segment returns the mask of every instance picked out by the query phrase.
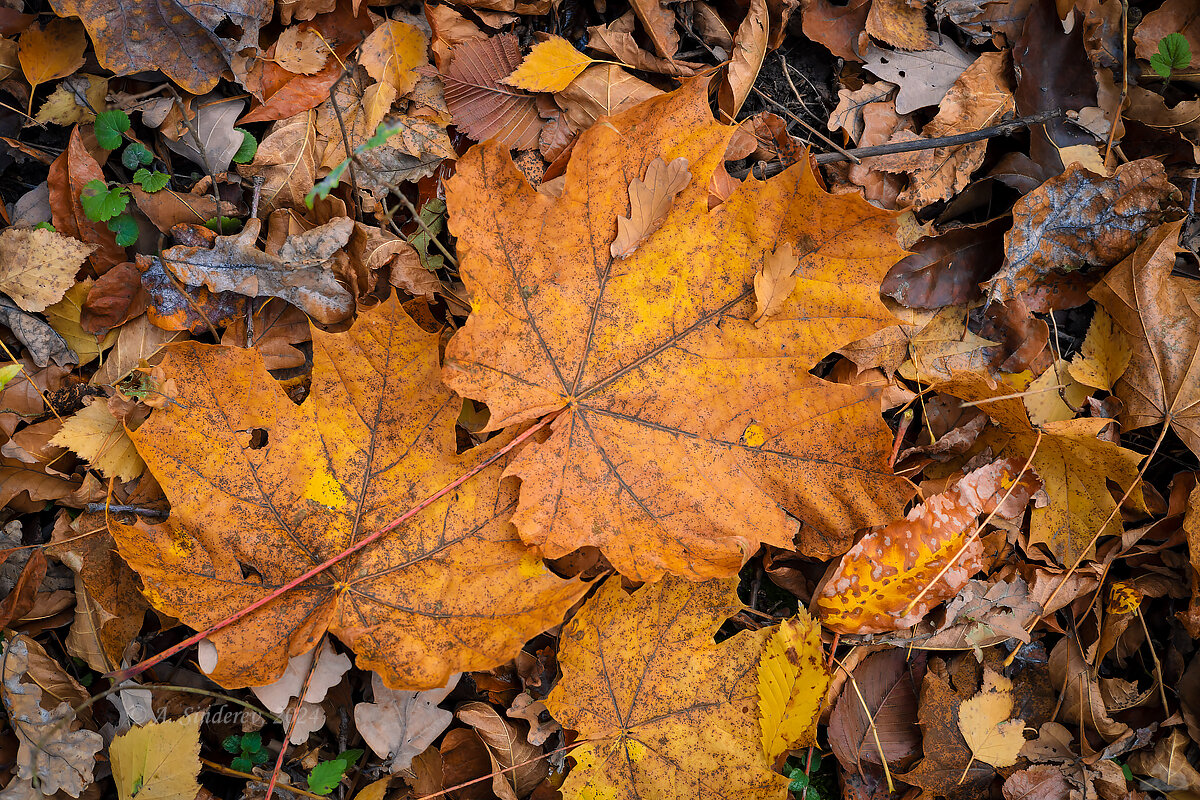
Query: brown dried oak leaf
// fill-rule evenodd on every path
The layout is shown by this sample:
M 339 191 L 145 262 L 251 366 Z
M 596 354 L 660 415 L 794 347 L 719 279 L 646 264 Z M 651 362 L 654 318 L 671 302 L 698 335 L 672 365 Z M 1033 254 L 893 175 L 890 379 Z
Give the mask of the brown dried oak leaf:
M 133 434 L 137 446 L 173 505 L 170 519 L 158 526 L 111 525 L 123 556 L 142 577 L 147 596 L 156 607 L 201 631 L 365 537 L 495 453 L 495 443 L 456 456 L 454 429 L 460 403 L 438 380 L 438 335 L 422 332 L 392 299 L 363 314 L 346 334 L 313 333 L 314 364 L 310 397 L 297 407 L 267 372 L 257 351 L 186 343 L 172 350 L 161 366 L 178 393 Z M 507 520 L 515 502 L 514 482 L 501 480 L 502 459 L 436 502 L 395 531 L 211 637 L 219 658 L 211 677 L 226 686 L 262 685 L 278 679 L 290 657 L 310 650 L 328 630 L 356 651 L 359 668 L 377 670 L 391 688 L 413 690 L 443 686 L 452 672 L 490 668 L 514 656 L 524 641 L 559 622 L 587 586 L 555 577 L 519 544 Z
M 721 206 L 708 210 L 708 187 L 736 128 L 715 123 L 706 103 L 706 80 L 697 80 L 585 131 L 576 144 L 561 199 L 536 193 L 514 165 L 505 146 L 490 142 L 468 152 L 447 188 L 451 230 L 459 239 L 463 277 L 474 299 L 470 319 L 448 344 L 445 380 L 452 389 L 489 405 L 491 431 L 560 411 L 548 440 L 525 448 L 507 472 L 522 478 L 521 500 L 513 519 L 524 540 L 554 558 L 586 545 L 599 547 L 622 574 L 645 581 L 670 573 L 697 578 L 731 575 L 762 541 L 790 548 L 795 527 L 789 512 L 824 532 L 818 546 L 841 553 L 852 530 L 891 519 L 909 492 L 887 465 L 891 439 L 870 389 L 826 383 L 807 373 L 825 354 L 893 322 L 877 293 L 882 274 L 903 254 L 895 242 L 896 217 L 853 197 L 825 195 L 806 166 L 798 165 L 764 183 L 748 181 Z M 687 159 L 693 178 L 677 196 L 661 227 L 626 258 L 614 259 L 609 247 L 629 206 L 630 185 L 656 160 Z M 755 312 L 754 277 L 766 257 L 790 242 L 799 260 L 797 289 L 770 322 L 757 329 L 749 321 Z
M 190 93 L 199 95 L 213 89 L 230 67 L 230 58 L 244 49 L 257 50 L 260 27 L 271 19 L 274 5 L 268 0 L 225 0 L 219 4 L 194 0 L 88 0 L 53 0 L 53 8 L 60 17 L 78 16 L 82 19 L 95 45 L 97 57 L 103 67 L 118 75 L 148 70 L 162 72 Z M 226 38 L 217 32 L 226 28 L 241 34 L 237 39 Z
M 1128 258 L 1109 272 L 1091 292 L 1132 345 L 1132 358 L 1114 390 L 1125 406 L 1120 418 L 1127 429 L 1135 429 L 1169 420 L 1172 428 L 1193 453 L 1200 454 L 1200 299 L 1200 282 L 1172 275 L 1182 222 L 1162 225 Z
M 1130 254 L 1150 230 L 1164 220 L 1166 212 L 1163 206 L 1168 200 L 1180 198 L 1179 190 L 1169 182 L 1162 164 L 1153 159 L 1143 159 L 1120 165 L 1111 177 L 1099 176 L 1077 163 L 1071 164 L 1063 174 L 1049 180 L 1016 202 L 1013 209 L 1013 227 L 1005 236 L 1005 263 L 998 274 L 984 284 L 992 300 L 1008 301 L 1052 271 L 1067 272 L 1090 266 L 1112 267 Z
M 611 800 L 706 798 L 738 798 L 742 800 L 782 800 L 786 794 L 786 779 L 772 771 L 761 745 L 757 664 L 773 628 L 742 632 L 715 645 L 712 637 L 727 618 L 741 610 L 734 580 L 694 582 L 671 577 L 627 595 L 618 578 L 608 580 L 564 629 L 558 657 L 563 676 L 545 701 L 552 717 L 587 741 L 570 753 L 576 764 L 561 789 L 565 800 L 605 797 Z M 799 652 L 798 659 L 823 671 L 820 652 Z

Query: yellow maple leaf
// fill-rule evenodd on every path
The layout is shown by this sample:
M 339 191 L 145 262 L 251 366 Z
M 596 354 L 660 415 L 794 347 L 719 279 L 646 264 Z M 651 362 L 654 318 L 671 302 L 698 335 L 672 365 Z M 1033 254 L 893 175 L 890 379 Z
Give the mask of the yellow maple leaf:
M 588 742 L 570 752 L 576 762 L 561 789 L 565 800 L 617 800 L 734 797 L 744 800 L 783 800 L 788 781 L 773 771 L 761 748 L 755 665 L 772 630 L 744 631 L 715 645 L 712 637 L 727 618 L 742 608 L 736 594 L 736 580 L 715 580 L 699 583 L 668 577 L 627 595 L 619 579 L 609 579 L 565 627 L 558 655 L 562 678 L 544 702 L 555 720 L 579 733 Z
M 699 579 L 733 574 L 762 541 L 791 548 L 797 516 L 823 535 L 822 550 L 844 551 L 853 530 L 884 522 L 898 514 L 911 489 L 888 466 L 892 435 L 880 417 L 874 389 L 829 383 L 808 373 L 826 354 L 895 322 L 878 296 L 881 277 L 904 253 L 896 242 L 896 214 L 872 207 L 857 197 L 825 194 L 804 160 L 767 181 L 748 180 L 723 203 L 709 209 L 709 186 L 736 128 L 715 122 L 707 104 L 707 78 L 613 116 L 581 134 L 568 165 L 561 198 L 535 192 L 512 162 L 507 146 L 489 141 L 466 153 L 448 185 L 449 228 L 459 239 L 462 274 L 473 298 L 472 314 L 448 345 L 444 381 L 461 394 L 488 404 L 491 431 L 559 411 L 548 440 L 524 447 L 507 473 L 521 477 L 520 502 L 513 519 L 523 540 L 555 558 L 583 546 L 598 546 L 622 574 L 645 581 L 670 573 Z M 684 158 L 691 176 L 666 210 L 661 226 L 623 258 L 610 250 L 631 201 L 631 187 L 660 158 L 666 165 Z M 755 328 L 753 278 L 765 260 L 788 242 L 799 256 L 796 288 L 768 324 Z
M 763 750 L 770 763 L 783 752 L 797 747 L 816 744 L 816 729 L 824 697 L 830 681 L 830 675 L 824 664 L 819 625 L 802 609 L 797 617 L 782 622 L 767 641 L 758 669 L 759 710 Z
M 117 418 L 111 411 L 106 400 L 97 398 L 90 401 L 89 405 L 65 420 L 60 430 L 51 440 L 51 444 L 69 449 L 81 456 L 106 477 L 114 477 L 124 481 L 131 481 L 141 475 L 146 466 L 128 435 L 122 420 Z
M 121 800 L 170 800 L 195 797 L 201 791 L 197 779 L 201 765 L 199 757 L 200 746 L 199 731 L 204 715 L 196 713 L 178 719 L 161 722 L 150 722 L 116 737 L 109 748 L 109 756 L 118 794 Z
M 172 398 L 133 433 L 134 442 L 171 502 L 171 517 L 162 525 L 110 525 L 122 555 L 141 576 L 151 604 L 198 630 L 205 629 L 345 550 L 497 453 L 506 436 L 457 455 L 454 428 L 461 402 L 438 381 L 438 334 L 420 330 L 394 298 L 362 314 L 347 333 L 332 334 L 314 329 L 311 393 L 297 406 L 267 371 L 257 350 L 186 343 L 171 350 L 159 369 L 173 383 Z M 452 672 L 491 668 L 513 657 L 526 640 L 558 623 L 588 587 L 558 578 L 520 544 L 508 522 L 515 499 L 515 481 L 501 481 L 504 456 L 390 533 L 211 637 L 218 656 L 212 678 L 229 687 L 271 684 L 284 670 L 290 658 L 312 649 L 328 630 L 355 651 L 359 668 L 376 670 L 391 688 L 415 690 L 443 686 Z
M 1050 503 L 1031 512 L 1030 545 L 1042 544 L 1059 563 L 1067 565 L 1094 552 L 1091 544 L 1105 520 L 1109 520 L 1101 535 L 1120 535 L 1122 528 L 1120 514 L 1108 519 L 1117 504 L 1106 484 L 1112 480 L 1123 492 L 1138 480 L 1139 454 L 1097 437 L 1113 420 L 1089 417 L 1043 424 L 1040 444 L 1037 429 L 1031 424 L 1017 385 L 1006 382 L 1020 376 L 991 376 L 983 372 L 963 372 L 934 387 L 939 391 L 975 403 L 1001 428 L 991 445 L 998 456 L 1024 460 L 1033 454 L 1032 467 L 1044 483 Z M 1141 486 L 1134 488 L 1129 500 L 1134 507 L 1144 508 Z
M 563 90 L 595 60 L 581 53 L 562 37 L 552 36 L 535 45 L 517 68 L 503 81 L 508 85 L 536 92 L 558 92 Z
M 1023 733 L 1024 721 L 1020 719 L 1011 719 L 1014 707 L 1011 681 L 985 666 L 983 685 L 978 693 L 961 704 L 958 715 L 959 728 L 972 753 L 972 758 L 995 767 L 1006 767 L 1015 764 L 1025 741 Z

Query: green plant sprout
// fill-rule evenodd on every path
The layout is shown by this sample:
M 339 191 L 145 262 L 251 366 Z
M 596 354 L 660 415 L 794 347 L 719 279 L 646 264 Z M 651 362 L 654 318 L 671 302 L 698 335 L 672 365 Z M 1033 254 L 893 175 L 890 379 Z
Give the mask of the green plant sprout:
M 339 783 L 350 765 L 358 760 L 365 752 L 361 749 L 352 749 L 342 753 L 333 759 L 318 763 L 309 774 L 307 781 L 309 790 L 315 794 L 324 795 L 330 794 Z
M 383 145 L 389 138 L 402 130 L 402 126 L 398 125 L 388 126 L 384 123 L 380 123 L 374 135 L 363 144 L 355 148 L 351 156 L 343 160 L 332 169 L 330 173 L 315 184 L 305 197 L 305 205 L 311 210 L 316 199 L 325 199 L 331 191 L 340 184 L 342 176 L 350 166 L 352 159 L 373 148 Z
M 1155 72 L 1168 83 L 1173 73 L 1188 67 L 1191 61 L 1190 47 L 1186 38 L 1181 33 L 1171 33 L 1161 39 L 1158 45 L 1158 51 L 1150 56 L 1150 63 Z
M 223 740 L 222 747 L 228 752 L 236 755 L 230 765 L 232 769 L 246 773 L 251 773 L 254 766 L 264 764 L 269 758 L 269 754 L 263 747 L 261 735 L 259 732 L 249 732 L 238 735 L 231 735 Z

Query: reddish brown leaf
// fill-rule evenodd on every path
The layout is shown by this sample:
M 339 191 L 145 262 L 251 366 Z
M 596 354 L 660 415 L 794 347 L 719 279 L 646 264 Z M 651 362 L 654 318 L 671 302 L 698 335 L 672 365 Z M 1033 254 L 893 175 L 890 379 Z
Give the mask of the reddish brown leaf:
M 922 238 L 908 248 L 915 253 L 892 266 L 882 284 L 881 292 L 908 307 L 930 309 L 966 303 L 980 297 L 981 291 L 978 284 L 997 271 L 1003 260 L 1002 235 L 1008 225 L 1007 219 L 999 218 L 989 222 L 956 228 L 938 236 Z
M 829 742 L 840 763 L 848 768 L 861 760 L 876 764 L 880 763 L 880 748 L 889 763 L 896 763 L 917 752 L 922 738 L 916 723 L 917 709 L 916 682 L 920 680 L 920 671 L 915 672 L 907 663 L 905 650 L 893 649 L 868 656 L 852 673 L 855 686 L 849 683 L 843 688 L 830 717 Z
M 828 48 L 835 56 L 851 61 L 862 62 L 859 51 L 860 36 L 865 39 L 865 25 L 870 9 L 870 0 L 852 0 L 845 5 L 837 5 L 827 0 L 802 0 L 802 23 L 804 35 Z
M 504 34 L 486 39 L 470 39 L 456 46 L 451 52 L 451 61 L 442 73 L 445 89 L 445 99 L 456 124 L 477 141 L 495 138 L 511 147 L 524 150 L 537 147 L 542 122 L 533 96 L 502 83 L 519 66 L 522 60 L 516 35 Z
M 111 329 L 142 313 L 145 309 L 146 303 L 144 295 L 138 297 L 141 290 L 141 272 L 130 262 L 122 262 L 100 276 L 92 286 L 83 305 L 80 320 L 81 327 L 87 332 L 97 336 L 103 336 Z
M 92 222 L 85 214 L 79 200 L 84 185 L 93 180 L 106 180 L 100 165 L 86 148 L 77 126 L 71 134 L 67 148 L 52 164 L 49 171 L 48 181 L 53 223 L 57 231 L 95 246 L 89 260 L 97 274 L 102 274 L 116 264 L 126 261 L 125 249 L 116 244 L 115 235 L 104 222 Z
M 0 626 L 7 627 L 27 614 L 33 607 L 38 590 L 45 576 L 48 564 L 42 547 L 34 547 L 15 585 L 8 595 L 0 601 Z

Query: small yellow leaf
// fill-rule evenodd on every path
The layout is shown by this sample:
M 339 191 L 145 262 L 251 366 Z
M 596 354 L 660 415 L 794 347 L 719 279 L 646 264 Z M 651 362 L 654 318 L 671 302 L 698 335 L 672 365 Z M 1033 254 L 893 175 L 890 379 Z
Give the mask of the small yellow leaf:
M 1060 359 L 1032 382 L 1026 390 L 1022 398 L 1032 424 L 1039 427 L 1051 422 L 1059 422 L 1074 419 L 1092 391 L 1089 385 L 1085 385 L 1074 378 L 1067 361 Z
M 997 768 L 1014 765 L 1025 742 L 1023 731 L 1025 722 L 1020 719 L 1010 719 L 1014 706 L 1011 681 L 985 666 L 983 686 L 975 696 L 963 702 L 959 711 L 959 728 L 975 759 Z
M 414 88 L 419 78 L 416 68 L 427 62 L 427 44 L 424 34 L 412 25 L 394 20 L 388 20 L 370 34 L 362 43 L 360 62 L 371 77 L 382 83 L 388 83 L 395 89 L 398 96 L 403 96 Z
M 69 288 L 59 301 L 46 308 L 44 312 L 48 323 L 63 338 L 78 357 L 81 366 L 89 363 L 116 342 L 117 330 L 111 330 L 101 339 L 83 329 L 80 323 L 82 308 L 95 281 L 90 277 Z
M 511 86 L 537 92 L 562 92 L 580 74 L 595 61 L 577 50 L 563 38 L 555 36 L 535 45 L 516 70 L 502 81 Z
M 152 722 L 116 737 L 109 748 L 109 756 L 119 797 L 123 800 L 170 800 L 195 797 L 201 790 L 196 778 L 200 770 L 199 749 L 199 730 L 204 714 L 197 713 L 185 717 L 160 723 Z
M 323 68 L 331 51 L 325 41 L 314 27 L 306 26 L 302 27 L 298 25 L 287 28 L 280 34 L 275 46 L 275 61 L 282 68 L 292 73 L 308 75 L 315 74 Z
M 129 437 L 122 421 L 113 415 L 104 399 L 96 398 L 86 407 L 67 419 L 52 440 L 51 444 L 69 449 L 86 459 L 89 463 L 107 477 L 114 477 L 124 481 L 130 481 L 141 475 L 146 466 Z
M 365 787 L 355 796 L 355 800 L 384 800 L 391 777 L 390 775 L 373 782 Z
M 757 304 L 757 311 L 750 321 L 757 327 L 761 327 L 783 307 L 796 285 L 797 277 L 794 273 L 798 265 L 798 260 L 794 254 L 790 243 L 784 243 L 773 253 L 765 257 L 763 264 L 753 280 Z
M 18 41 L 18 57 L 25 76 L 33 88 L 44 82 L 68 76 L 83 66 L 87 39 L 84 28 L 77 19 L 53 19 L 44 26 L 34 23 L 22 33 Z
M 105 109 L 108 80 L 99 76 L 80 74 L 62 82 L 42 105 L 35 117 L 37 122 L 67 126 L 95 121 L 96 111 Z M 86 88 L 82 85 L 86 82 Z
M 1104 308 L 1098 306 L 1092 320 L 1080 352 L 1072 361 L 1069 367 L 1070 374 L 1081 383 L 1110 392 L 1130 363 L 1132 355 L 1131 344 Z
M 783 622 L 766 643 L 758 668 L 759 707 L 763 750 L 769 762 L 785 751 L 800 746 L 816 744 L 816 728 L 823 700 L 830 681 L 830 676 L 823 662 L 823 652 L 820 639 L 820 628 L 802 608 L 797 617 Z
M 76 272 L 94 248 L 76 239 L 49 230 L 9 228 L 0 233 L 0 289 L 25 311 L 40 312 L 62 299 L 67 290 L 74 285 Z

